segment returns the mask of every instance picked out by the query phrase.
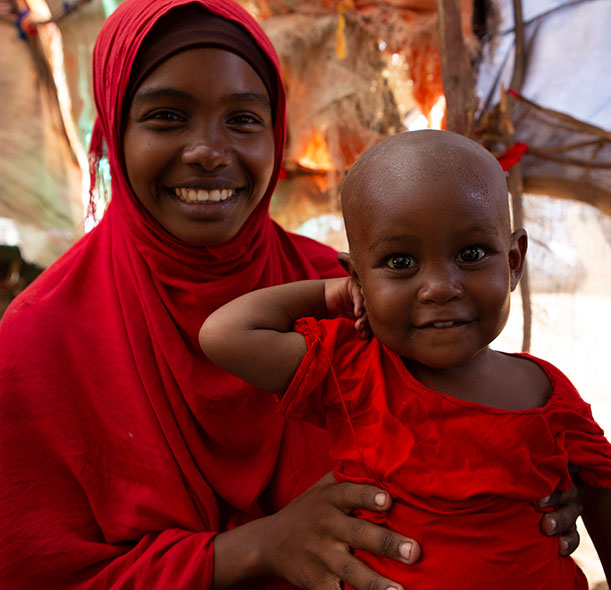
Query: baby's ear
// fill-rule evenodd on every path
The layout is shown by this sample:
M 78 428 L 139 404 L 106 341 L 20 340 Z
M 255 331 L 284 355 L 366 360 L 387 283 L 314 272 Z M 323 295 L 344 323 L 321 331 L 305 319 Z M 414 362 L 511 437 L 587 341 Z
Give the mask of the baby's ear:
M 360 286 L 359 278 L 352 258 L 350 254 L 346 252 L 340 252 L 337 257 L 339 262 L 344 269 L 356 282 Z
M 525 259 L 528 242 L 527 234 L 525 229 L 518 229 L 512 233 L 510 249 L 508 254 L 511 277 L 510 285 L 511 287 L 511 291 L 514 291 L 518 284 L 525 268 Z

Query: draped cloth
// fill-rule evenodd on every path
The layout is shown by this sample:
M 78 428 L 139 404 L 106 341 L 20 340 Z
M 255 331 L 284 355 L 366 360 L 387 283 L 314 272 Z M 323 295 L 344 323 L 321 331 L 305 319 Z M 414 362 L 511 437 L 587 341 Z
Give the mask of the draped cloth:
M 145 211 L 129 188 L 123 171 L 120 120 L 132 62 L 147 32 L 164 13 L 188 0 L 126 0 L 105 23 L 94 50 L 94 90 L 98 115 L 90 148 L 94 165 L 102 153 L 103 138 L 112 176 L 112 200 L 100 224 L 77 243 L 11 304 L 0 324 L 0 587 L 4 589 L 199 589 L 211 586 L 214 534 L 279 509 L 329 470 L 326 433 L 314 426 L 287 422 L 276 412 L 272 397 L 223 372 L 204 357 L 197 344 L 198 330 L 206 316 L 225 302 L 253 289 L 299 279 L 341 275 L 333 250 L 305 238 L 287 233 L 271 220 L 267 210 L 282 162 L 285 130 L 285 98 L 277 58 L 269 41 L 254 20 L 236 4 L 219 0 L 199 0 L 211 11 L 244 26 L 274 66 L 278 77 L 274 173 L 266 194 L 236 237 L 215 248 L 189 246 L 172 236 Z

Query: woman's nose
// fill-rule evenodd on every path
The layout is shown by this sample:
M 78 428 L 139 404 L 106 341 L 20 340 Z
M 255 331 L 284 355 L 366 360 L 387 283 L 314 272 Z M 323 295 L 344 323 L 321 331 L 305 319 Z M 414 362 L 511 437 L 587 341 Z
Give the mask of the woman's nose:
M 193 164 L 198 165 L 207 171 L 211 171 L 220 166 L 227 166 L 231 161 L 231 157 L 226 145 L 219 139 L 209 137 L 205 138 L 199 137 L 188 143 L 182 150 L 182 161 L 186 164 Z
M 461 297 L 464 292 L 459 270 L 448 266 L 438 267 L 420 270 L 420 277 L 421 283 L 418 292 L 418 300 L 423 303 L 429 302 L 440 304 L 444 304 Z

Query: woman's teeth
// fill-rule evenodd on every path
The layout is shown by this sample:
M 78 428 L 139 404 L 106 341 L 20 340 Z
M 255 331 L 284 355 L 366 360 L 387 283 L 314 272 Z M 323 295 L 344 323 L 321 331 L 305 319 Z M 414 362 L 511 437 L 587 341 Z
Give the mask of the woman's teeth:
M 175 194 L 181 201 L 189 203 L 212 203 L 219 202 L 229 199 L 233 194 L 233 189 L 223 189 L 219 190 L 217 189 L 209 191 L 200 189 L 182 188 L 175 188 Z
M 433 325 L 436 328 L 441 328 L 450 327 L 454 325 L 454 322 L 452 321 L 446 321 L 444 322 L 434 322 Z

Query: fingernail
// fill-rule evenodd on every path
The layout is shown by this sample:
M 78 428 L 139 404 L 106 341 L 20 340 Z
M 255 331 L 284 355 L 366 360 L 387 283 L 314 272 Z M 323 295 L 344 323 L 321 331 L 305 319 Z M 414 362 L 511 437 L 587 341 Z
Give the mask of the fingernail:
M 544 498 L 539 500 L 539 504 L 540 506 L 544 506 L 547 505 L 551 498 L 552 497 L 548 495 L 548 496 Z
M 379 506 L 384 506 L 386 502 L 386 494 L 384 493 L 378 493 L 374 498 L 374 502 Z
M 403 542 L 399 547 L 399 552 L 401 556 L 402 557 L 407 560 L 409 560 L 411 556 L 412 548 L 412 544 L 408 542 Z
M 569 544 L 568 543 L 565 539 L 560 539 L 560 545 L 561 553 L 563 553 L 563 554 L 567 551 L 568 551 Z
M 558 528 L 558 524 L 557 520 L 553 517 L 549 517 L 548 519 L 551 526 L 552 532 L 556 532 L 557 526 Z

